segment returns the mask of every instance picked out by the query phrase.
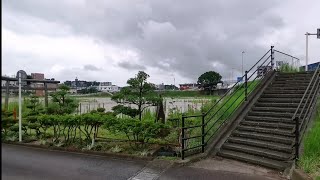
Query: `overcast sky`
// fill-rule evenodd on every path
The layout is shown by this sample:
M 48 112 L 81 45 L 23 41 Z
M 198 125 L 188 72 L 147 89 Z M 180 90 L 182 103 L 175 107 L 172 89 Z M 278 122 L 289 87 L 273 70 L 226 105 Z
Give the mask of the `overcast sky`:
M 54 78 L 60 81 L 78 79 L 85 80 L 110 81 L 121 86 L 125 85 L 127 79 L 134 76 L 139 70 L 143 70 L 151 76 L 150 81 L 157 83 L 173 84 L 175 79 L 175 84 L 190 82 L 196 82 L 198 77 L 203 73 L 210 70 L 218 71 L 226 79 L 230 79 L 233 70 L 234 79 L 241 74 L 241 52 L 245 50 L 244 59 L 245 70 L 250 67 L 273 45 L 279 50 L 295 55 L 305 62 L 305 32 L 315 33 L 320 26 L 320 0 L 268 0 L 263 1 L 251 0 L 201 0 L 197 1 L 179 0 L 36 0 L 2 0 L 2 75 L 13 75 L 21 68 L 29 74 L 33 72 L 44 73 L 46 78 Z M 309 39 L 310 62 L 316 62 L 320 60 L 320 40 L 312 35 Z

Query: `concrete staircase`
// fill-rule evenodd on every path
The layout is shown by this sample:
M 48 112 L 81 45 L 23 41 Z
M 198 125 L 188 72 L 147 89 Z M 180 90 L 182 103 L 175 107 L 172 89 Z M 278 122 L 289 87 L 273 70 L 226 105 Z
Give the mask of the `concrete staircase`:
M 294 134 L 295 128 L 295 124 L 292 120 L 294 113 L 300 102 L 311 79 L 313 74 L 309 72 L 305 73 L 278 73 L 272 82 L 265 90 L 236 128 L 231 134 L 222 146 L 218 154 L 220 156 L 250 163 L 267 167 L 274 169 L 283 170 L 287 168 L 292 163 L 294 156 L 294 148 L 295 138 Z

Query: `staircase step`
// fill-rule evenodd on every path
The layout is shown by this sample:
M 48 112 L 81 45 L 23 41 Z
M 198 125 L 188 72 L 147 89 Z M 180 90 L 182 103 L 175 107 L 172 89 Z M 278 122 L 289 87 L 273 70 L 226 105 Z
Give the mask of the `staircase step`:
M 292 118 L 294 114 L 294 112 L 272 112 L 258 111 L 254 111 L 252 110 L 248 112 L 248 115 L 251 116 L 255 116 L 270 117 L 281 117 Z
M 297 85 L 303 85 L 301 84 L 305 85 L 309 85 L 310 81 L 309 79 L 308 81 L 302 80 L 296 80 L 290 79 L 292 80 L 275 80 L 270 84 L 283 84 L 294 85 L 292 86 Z
M 279 128 L 277 129 L 273 128 L 261 127 L 254 127 L 242 125 L 241 125 L 237 127 L 237 130 L 242 131 L 259 133 L 263 133 L 279 135 L 286 137 L 294 137 L 294 133 L 293 130 L 288 130 Z
M 305 92 L 305 90 L 266 90 L 265 89 L 264 94 L 302 94 L 302 96 Z M 308 93 L 310 92 L 309 90 Z
M 261 96 L 261 98 L 302 98 L 303 96 L 303 94 L 267 94 L 263 93 Z
M 242 161 L 245 162 L 263 166 L 268 167 L 273 169 L 282 170 L 289 166 L 289 165 L 290 164 L 279 161 L 263 158 L 261 158 L 261 157 L 239 152 L 227 150 L 222 150 L 224 151 L 219 152 L 219 155 L 223 157 L 229 158 Z
M 302 98 L 260 98 L 259 97 L 258 102 L 272 102 L 287 103 L 300 103 L 301 99 Z M 306 100 L 302 101 L 305 102 L 305 101 Z
M 288 77 L 276 76 L 275 81 L 304 81 L 309 82 L 312 78 L 312 76 L 308 76 L 296 77 L 292 76 L 294 77 Z
M 276 102 L 274 103 L 270 102 L 272 103 L 264 102 L 258 102 L 253 105 L 256 107 L 272 107 L 287 108 L 297 108 L 299 104 L 300 103 L 276 103 Z M 303 103 L 302 106 L 304 105 Z
M 266 91 L 271 90 L 280 90 L 284 91 L 289 90 L 301 90 L 305 91 L 307 88 L 307 86 L 270 86 L 266 88 Z
M 280 72 L 277 76 L 278 77 L 312 77 L 312 76 L 314 72 L 300 72 L 296 73 L 298 72 L 292 73 L 284 73 Z
M 245 120 L 247 120 L 261 122 L 280 122 L 290 124 L 294 124 L 294 120 L 293 122 L 292 118 L 281 117 L 281 118 L 272 117 L 268 117 L 254 116 L 248 115 L 245 118 Z
M 289 84 L 277 83 L 274 83 L 270 84 L 269 88 L 280 88 L 278 87 L 283 88 L 281 87 L 288 88 L 303 89 L 303 88 L 305 89 L 307 88 L 309 84 L 301 84 L 303 83 L 299 84 Z
M 248 139 L 240 137 L 229 137 L 227 141 L 225 142 L 238 143 L 236 144 L 248 145 L 257 147 L 262 148 L 267 148 L 267 149 L 279 151 L 287 153 L 292 153 L 293 149 L 293 147 L 289 145 L 282 144 L 274 142 L 259 140 Z
M 291 108 L 275 107 L 260 107 L 255 106 L 251 108 L 253 109 L 251 110 L 256 111 L 271 112 L 280 112 L 293 113 L 295 112 L 297 108 Z M 299 108 L 298 112 L 301 112 L 302 108 Z
M 284 161 L 291 160 L 292 156 L 292 154 L 290 153 L 285 153 L 277 151 L 275 151 L 263 148 L 256 147 L 248 145 L 243 145 L 232 143 L 226 142 L 222 147 L 223 151 L 225 149 L 249 154 L 254 155 L 256 155 L 260 157 L 264 157 L 270 159 L 279 160 Z
M 244 120 L 239 123 L 242 125 L 244 125 L 254 127 L 264 127 L 271 128 L 282 129 L 293 130 L 295 126 L 294 124 L 290 124 L 278 122 L 265 122 L 261 121 L 263 122 L 252 121 Z
M 290 138 L 276 135 L 272 135 L 264 133 L 254 133 L 242 131 L 235 130 L 232 134 L 231 136 L 237 137 L 241 137 L 246 138 L 260 140 L 271 142 L 275 142 L 277 143 L 289 145 L 293 145 L 294 143 L 294 138 Z

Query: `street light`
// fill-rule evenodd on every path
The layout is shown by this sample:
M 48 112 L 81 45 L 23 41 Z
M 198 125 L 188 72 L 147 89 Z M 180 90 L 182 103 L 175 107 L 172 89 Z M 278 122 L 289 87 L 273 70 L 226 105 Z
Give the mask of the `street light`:
M 316 35 L 319 40 L 320 38 L 320 28 L 318 28 L 317 31 L 317 33 L 310 33 L 306 32 L 305 36 L 306 34 L 306 62 L 305 71 L 308 71 L 308 36 L 311 35 Z
M 244 75 L 243 72 L 243 54 L 246 52 L 242 51 L 242 77 Z

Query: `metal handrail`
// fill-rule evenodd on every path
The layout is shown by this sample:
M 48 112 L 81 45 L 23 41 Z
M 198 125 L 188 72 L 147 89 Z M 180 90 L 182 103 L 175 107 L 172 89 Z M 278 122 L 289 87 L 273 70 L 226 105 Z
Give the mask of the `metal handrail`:
M 202 152 L 204 152 L 204 148 L 215 133 L 224 123 L 221 123 L 214 133 L 210 134 L 211 129 L 219 122 L 222 120 L 226 121 L 226 119 L 236 110 L 234 110 L 226 117 L 222 118 L 225 114 L 231 107 L 231 105 L 221 113 L 220 117 L 208 128 L 210 129 L 205 129 L 209 122 L 211 122 L 217 114 L 217 113 L 221 112 L 221 108 L 226 107 L 226 104 L 233 98 L 237 98 L 230 104 L 234 104 L 244 93 L 246 97 L 238 104 L 236 108 L 240 106 L 243 101 L 247 100 L 247 95 L 253 91 L 248 92 L 247 89 L 254 83 L 248 84 L 249 81 L 256 72 L 264 66 L 262 74 L 264 75 L 272 70 L 273 70 L 274 50 L 272 45 L 271 49 L 266 52 L 249 70 L 244 72 L 246 73 L 241 78 L 246 80 L 241 85 L 240 82 L 235 83 L 218 101 L 216 101 L 212 107 L 210 107 L 208 111 L 201 114 L 195 115 L 182 115 L 182 149 L 181 154 L 183 160 L 185 152 L 186 151 L 200 147 L 202 148 Z M 190 118 L 196 118 L 198 117 L 202 117 L 202 125 L 193 125 L 185 128 L 185 119 Z M 196 138 L 202 138 L 202 143 L 192 147 L 185 147 L 185 141 L 190 139 L 194 139 Z M 201 135 L 195 134 L 191 137 L 185 137 L 185 130 L 196 128 L 200 128 L 202 126 Z M 226 99 L 227 96 L 229 96 L 226 101 L 224 101 L 222 105 L 220 105 L 219 109 L 214 111 L 212 115 L 210 114 L 217 105 L 221 102 Z M 256 76 L 252 82 L 257 79 L 262 76 Z M 204 138 L 210 135 L 206 142 Z M 251 72 L 254 67 L 256 67 L 255 71 Z M 271 52 L 271 54 L 266 58 L 267 54 Z M 235 96 L 236 93 L 239 93 L 238 97 Z M 240 85 L 240 87 L 236 89 L 235 87 Z M 269 60 L 271 61 L 266 64 L 265 63 Z M 248 77 L 249 73 L 253 73 Z M 242 91 L 241 87 L 245 87 Z M 271 63 L 271 69 L 269 66 Z M 230 91 L 233 91 L 230 95 Z M 261 64 L 257 66 L 260 62 Z M 264 70 L 267 69 L 267 71 Z
M 276 50 L 274 50 L 274 51 L 279 53 L 293 58 L 297 60 L 301 60 L 298 58 L 283 52 Z
M 302 129 L 303 133 L 300 133 L 301 128 L 306 122 L 306 115 L 310 113 L 310 109 L 312 105 L 316 102 L 315 99 L 316 95 L 318 94 L 320 81 L 320 64 L 319 64 L 314 73 L 309 83 L 301 100 L 300 101 L 298 106 L 293 116 L 292 115 L 292 120 L 295 121 L 295 158 L 298 159 L 299 157 L 299 151 L 301 138 L 304 132 L 304 129 L 303 131 Z M 304 115 L 302 119 L 301 118 L 301 117 L 304 112 Z M 303 102 L 305 102 L 304 103 L 303 107 L 301 107 Z M 306 112 L 303 111 L 306 109 Z

